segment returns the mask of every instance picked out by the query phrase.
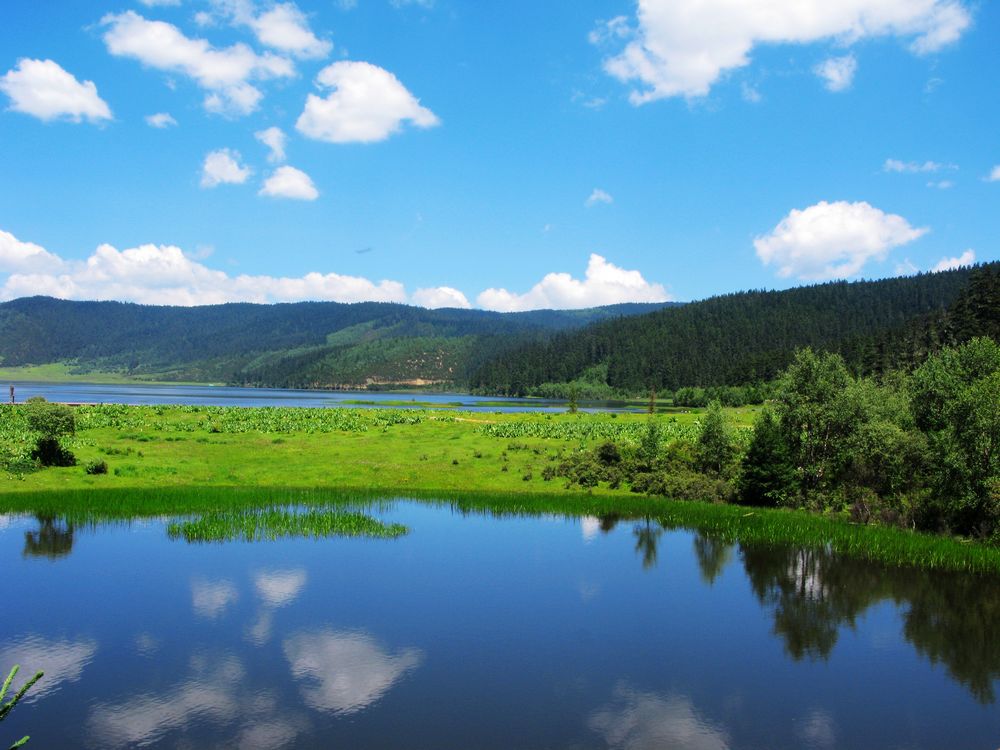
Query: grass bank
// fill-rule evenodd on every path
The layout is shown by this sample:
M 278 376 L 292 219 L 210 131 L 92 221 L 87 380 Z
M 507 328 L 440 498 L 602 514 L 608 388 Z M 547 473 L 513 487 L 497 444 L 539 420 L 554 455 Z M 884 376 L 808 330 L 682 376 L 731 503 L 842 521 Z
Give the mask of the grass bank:
M 566 515 L 652 519 L 668 528 L 690 528 L 729 540 L 831 548 L 844 554 L 891 564 L 1000 574 L 1000 549 L 897 529 L 852 525 L 841 519 L 796 511 L 755 509 L 653 498 L 600 486 L 589 492 L 566 487 L 559 477 L 546 482 L 543 469 L 570 452 L 607 440 L 638 441 L 646 427 L 647 415 L 443 413 L 423 410 L 93 406 L 76 409 L 78 431 L 71 445 L 81 465 L 1 476 L 0 511 L 58 516 L 77 523 L 144 516 L 183 516 L 232 513 L 296 506 L 328 509 L 401 497 L 446 503 L 461 511 L 501 515 L 558 513 Z M 0 438 L 8 450 L 23 449 L 30 436 L 18 427 L 16 408 L 1 407 Z M 697 435 L 698 412 L 659 418 L 666 440 Z M 107 461 L 107 475 L 87 475 L 87 462 Z M 744 425 L 752 421 L 752 409 L 732 410 L 733 420 Z M 214 529 L 224 528 L 217 516 Z

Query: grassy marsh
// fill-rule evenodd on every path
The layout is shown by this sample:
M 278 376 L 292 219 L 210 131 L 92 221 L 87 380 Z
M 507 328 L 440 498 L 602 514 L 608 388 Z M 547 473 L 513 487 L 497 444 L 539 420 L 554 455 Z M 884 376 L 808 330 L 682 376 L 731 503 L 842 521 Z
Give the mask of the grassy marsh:
M 281 508 L 212 512 L 195 519 L 174 521 L 168 525 L 167 532 L 171 539 L 183 538 L 186 542 L 265 541 L 294 537 L 315 539 L 335 537 L 395 538 L 406 534 L 408 530 L 405 526 L 393 523 L 388 524 L 359 512 L 354 512 L 311 509 L 302 512 Z
M 806 547 L 828 547 L 849 555 L 895 564 L 983 572 L 1000 572 L 1000 549 L 897 529 L 849 524 L 844 519 L 786 510 L 766 510 L 653 498 L 600 486 L 587 492 L 567 487 L 561 480 L 545 481 L 543 469 L 570 452 L 593 447 L 600 440 L 637 440 L 647 425 L 647 415 L 442 413 L 422 410 L 108 406 L 77 408 L 78 430 L 72 444 L 79 466 L 0 475 L 0 512 L 44 513 L 78 522 L 116 518 L 238 513 L 277 507 L 342 508 L 346 504 L 404 497 L 451 503 L 457 510 L 509 514 L 555 513 L 572 516 L 615 516 L 652 519 L 668 527 L 692 528 L 734 540 L 797 544 Z M 18 424 L 17 408 L 0 407 L 0 446 L 15 449 L 30 438 Z M 698 411 L 659 418 L 667 439 L 697 430 Z M 729 411 L 736 424 L 745 426 L 754 418 L 752 408 Z M 107 475 L 88 475 L 84 467 L 92 460 L 108 461 Z M 304 521 L 285 519 L 274 526 L 289 528 Z M 213 528 L 224 527 L 220 515 Z

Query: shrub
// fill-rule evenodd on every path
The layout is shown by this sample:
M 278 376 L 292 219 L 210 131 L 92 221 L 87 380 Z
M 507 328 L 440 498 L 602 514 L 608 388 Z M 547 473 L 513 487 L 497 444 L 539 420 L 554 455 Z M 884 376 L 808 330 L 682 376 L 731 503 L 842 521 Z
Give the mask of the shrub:
M 88 475 L 93 475 L 108 474 L 108 465 L 106 461 L 102 460 L 95 460 L 90 462 L 86 465 L 85 470 Z
M 76 458 L 70 451 L 64 448 L 56 438 L 43 437 L 38 439 L 35 447 L 31 453 L 31 457 L 43 466 L 67 467 L 76 465 Z

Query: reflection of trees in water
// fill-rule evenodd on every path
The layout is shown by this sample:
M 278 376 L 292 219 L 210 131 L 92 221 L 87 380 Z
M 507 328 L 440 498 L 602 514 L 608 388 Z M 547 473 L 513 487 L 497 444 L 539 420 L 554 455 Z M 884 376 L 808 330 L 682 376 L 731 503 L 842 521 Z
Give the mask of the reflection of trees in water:
M 995 702 L 994 682 L 1000 679 L 1000 582 L 993 578 L 954 574 L 933 576 L 928 570 L 918 573 L 907 597 L 910 606 L 904 617 L 904 634 L 920 653 L 935 663 L 942 663 L 953 677 L 970 690 L 977 700 L 985 704 Z
M 54 516 L 40 514 L 35 516 L 39 526 L 37 530 L 25 532 L 24 556 L 35 556 L 55 559 L 68 555 L 72 550 L 74 539 L 74 526 Z
M 732 558 L 733 545 L 725 542 L 718 538 L 699 532 L 693 542 L 694 551 L 699 567 L 702 579 L 705 583 L 712 585 Z
M 644 524 L 637 524 L 633 529 L 633 533 L 636 539 L 636 551 L 642 555 L 643 569 L 647 570 L 656 567 L 659 541 L 665 529 L 659 524 L 653 525 L 651 519 L 646 517 Z
M 774 632 L 784 640 L 787 652 L 794 658 L 827 658 L 835 646 L 841 626 L 853 627 L 858 616 L 877 602 L 890 599 L 903 608 L 904 635 L 917 651 L 935 663 L 942 663 L 952 677 L 967 688 L 983 704 L 995 701 L 993 682 L 1000 678 L 1000 637 L 996 636 L 1000 615 L 1000 583 L 996 579 L 962 574 L 885 567 L 860 560 L 842 557 L 824 549 L 808 550 L 740 545 L 740 554 L 751 585 L 761 603 L 774 609 Z

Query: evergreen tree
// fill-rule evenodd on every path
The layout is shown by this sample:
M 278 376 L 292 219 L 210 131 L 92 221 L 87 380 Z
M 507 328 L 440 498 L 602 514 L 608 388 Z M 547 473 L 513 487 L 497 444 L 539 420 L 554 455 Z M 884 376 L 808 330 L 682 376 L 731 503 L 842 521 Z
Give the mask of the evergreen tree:
M 741 503 L 756 506 L 774 506 L 791 504 L 796 492 L 796 474 L 790 461 L 788 448 L 783 437 L 781 428 L 771 409 L 764 409 L 755 423 L 753 437 L 747 452 L 743 459 L 738 484 L 738 496 Z

